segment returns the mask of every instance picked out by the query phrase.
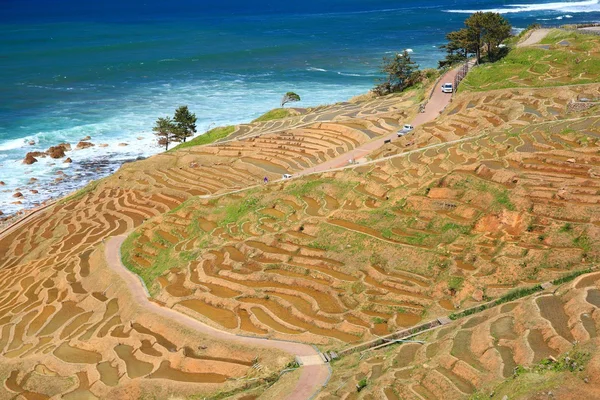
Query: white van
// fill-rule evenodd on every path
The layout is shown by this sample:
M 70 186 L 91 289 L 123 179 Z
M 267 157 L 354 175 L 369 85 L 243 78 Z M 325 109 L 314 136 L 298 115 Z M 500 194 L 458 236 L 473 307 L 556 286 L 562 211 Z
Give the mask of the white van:
M 292 177 L 292 175 L 290 174 L 284 174 L 282 175 L 283 179 L 291 179 Z
M 453 84 L 451 83 L 444 83 L 441 88 L 443 93 L 453 93 Z
M 397 132 L 397 136 L 400 137 L 405 135 L 413 130 L 414 128 L 413 126 L 409 124 L 405 124 L 401 130 Z

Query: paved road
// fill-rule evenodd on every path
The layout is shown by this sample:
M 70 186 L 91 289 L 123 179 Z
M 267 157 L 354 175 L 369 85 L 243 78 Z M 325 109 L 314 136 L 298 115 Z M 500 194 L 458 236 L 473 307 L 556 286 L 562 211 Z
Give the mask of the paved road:
M 415 127 L 431 121 L 437 118 L 440 114 L 451 101 L 452 95 L 441 91 L 441 84 L 448 82 L 454 82 L 454 78 L 462 66 L 449 71 L 440 79 L 440 83 L 433 89 L 433 95 L 425 107 L 425 112 L 418 114 L 411 123 Z M 350 159 L 357 160 L 362 158 L 383 146 L 385 141 L 397 138 L 397 133 L 395 132 L 388 135 L 366 143 L 356 148 L 352 151 L 337 157 L 319 165 L 299 173 L 296 175 L 302 175 L 317 172 L 323 172 L 331 169 L 335 169 L 347 165 Z
M 105 249 L 105 257 L 108 267 L 118 274 L 126 283 L 133 301 L 148 312 L 155 314 L 217 339 L 233 341 L 241 344 L 279 349 L 290 354 L 311 360 L 319 360 L 318 353 L 312 346 L 306 344 L 284 341 L 255 338 L 240 336 L 208 326 L 195 319 L 170 308 L 163 307 L 149 300 L 142 284 L 138 277 L 121 263 L 120 247 L 127 236 L 116 236 L 107 239 Z M 286 399 L 291 400 L 304 400 L 309 399 L 314 395 L 319 392 L 329 377 L 330 372 L 328 366 L 318 361 L 310 365 L 302 367 L 301 374 L 294 390 Z

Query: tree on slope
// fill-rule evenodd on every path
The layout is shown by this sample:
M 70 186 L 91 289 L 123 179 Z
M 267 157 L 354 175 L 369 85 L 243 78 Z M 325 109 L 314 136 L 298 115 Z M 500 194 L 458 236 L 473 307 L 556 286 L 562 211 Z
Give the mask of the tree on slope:
M 175 112 L 173 121 L 176 126 L 176 128 L 173 133 L 177 141 L 185 143 L 187 138 L 193 136 L 196 131 L 196 123 L 197 119 L 195 114 L 190 112 L 187 106 L 180 106 Z
M 281 101 L 281 107 L 284 107 L 285 104 L 291 102 L 296 102 L 301 101 L 301 99 L 299 95 L 293 92 L 287 92 L 283 97 Z
M 488 12 L 477 12 L 465 20 L 465 24 L 470 33 L 471 43 L 475 47 L 478 64 L 481 60 L 481 50 L 486 43 L 488 55 L 492 56 L 498 45 L 503 41 L 509 37 L 512 29 L 510 23 L 498 13 Z
M 419 67 L 411 58 L 409 53 L 405 50 L 402 54 L 396 54 L 393 58 L 384 57 L 381 72 L 387 75 L 385 79 L 372 90 L 379 95 L 383 95 L 403 90 L 415 83 L 419 75 Z
M 472 38 L 472 33 L 466 28 L 462 28 L 462 29 L 448 33 L 446 36 L 447 44 L 441 46 L 442 49 L 445 49 L 447 54 L 444 60 L 439 62 L 439 67 L 441 68 L 455 64 L 467 60 L 470 54 L 474 54 L 476 51 L 476 47 Z
M 176 141 L 175 133 L 177 129 L 176 125 L 171 118 L 167 116 L 163 118 L 158 118 L 155 125 L 152 129 L 158 140 L 158 144 L 161 146 L 165 146 L 165 150 L 168 150 L 169 144 Z
M 497 59 L 499 46 L 504 40 L 510 37 L 512 28 L 510 24 L 504 17 L 497 13 L 489 12 L 476 12 L 465 20 L 465 28 L 448 33 L 446 36 L 448 43 L 441 47 L 447 51 L 446 60 L 440 61 L 439 66 L 444 67 L 466 60 L 472 54 L 476 55 L 478 64 L 482 59 L 482 49 L 485 49 L 489 60 L 493 60 Z

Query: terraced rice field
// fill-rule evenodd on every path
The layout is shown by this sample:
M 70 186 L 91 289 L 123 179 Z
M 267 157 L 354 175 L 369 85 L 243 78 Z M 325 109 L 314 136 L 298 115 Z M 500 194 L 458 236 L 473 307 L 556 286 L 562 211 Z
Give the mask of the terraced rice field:
M 129 239 L 126 260 L 147 282 L 159 300 L 212 325 L 244 334 L 269 336 L 318 343 L 328 348 L 366 340 L 475 304 L 485 296 L 496 297 L 517 286 L 549 280 L 571 270 L 575 264 L 579 270 L 594 260 L 598 250 L 592 239 L 598 235 L 600 216 L 596 195 L 600 187 L 600 160 L 596 155 L 600 125 L 598 117 L 574 116 L 565 120 L 514 125 L 510 130 L 496 131 L 460 142 L 433 147 L 350 170 L 332 172 L 210 199 L 192 199 L 176 211 L 148 221 Z M 554 315 L 555 322 L 565 317 Z
M 376 351 L 367 351 L 342 360 L 340 364 L 336 364 L 336 371 L 327 389 L 317 398 L 330 400 L 344 398 L 358 398 L 355 386 L 360 378 L 368 378 L 369 386 L 359 394 L 365 399 L 466 399 L 480 388 L 484 394 L 486 386 L 513 376 L 516 365 L 527 366 L 549 356 L 556 356 L 571 349 L 575 341 L 584 343 L 597 337 L 597 330 L 587 328 L 600 322 L 599 309 L 586 299 L 600 285 L 600 274 L 596 273 L 581 285 L 572 284 L 559 291 L 560 295 L 546 294 L 498 307 L 453 323 L 449 326 L 422 336 L 425 344 L 407 343 Z M 350 369 L 345 365 L 359 363 Z M 587 394 L 593 397 L 590 386 Z M 586 399 L 585 389 L 580 394 Z
M 2 252 L 0 271 L 0 375 L 4 377 L 4 384 L 0 390 L 0 398 L 44 399 L 62 395 L 64 399 L 120 398 L 135 397 L 151 391 L 165 396 L 175 392 L 193 394 L 213 391 L 217 388 L 235 386 L 226 382 L 231 378 L 263 377 L 267 369 L 260 372 L 252 367 L 259 357 L 262 363 L 276 365 L 282 361 L 256 350 L 240 347 L 232 354 L 230 344 L 207 340 L 200 335 L 184 330 L 176 324 L 167 325 L 160 319 L 131 307 L 128 295 L 106 270 L 102 262 L 102 252 L 98 250 L 103 238 L 122 233 L 138 224 L 144 219 L 170 209 L 171 199 L 159 196 L 144 200 L 139 192 L 128 190 L 106 190 L 87 195 L 81 200 L 58 205 L 52 211 L 35 217 L 28 225 L 0 241 Z
M 600 84 L 585 85 L 556 88 L 499 90 L 494 92 L 461 94 L 445 109 L 441 119 L 420 126 L 412 133 L 390 143 L 371 155 L 372 159 L 391 156 L 438 143 L 443 143 L 488 132 L 511 131 L 516 137 L 516 132 L 531 125 L 535 125 L 568 119 L 583 115 L 569 111 L 569 104 L 579 98 L 600 98 Z M 538 146 L 545 146 L 544 141 L 533 140 L 521 143 L 521 150 L 532 149 L 534 142 Z M 561 130 L 583 128 L 585 131 L 586 126 L 578 127 L 570 127 L 570 122 L 564 122 L 564 125 L 555 125 L 558 134 Z M 457 162 L 461 164 L 461 154 L 450 154 Z M 586 112 L 587 116 L 597 114 L 597 110 L 593 108 Z M 506 141 L 506 148 L 516 145 L 510 141 Z

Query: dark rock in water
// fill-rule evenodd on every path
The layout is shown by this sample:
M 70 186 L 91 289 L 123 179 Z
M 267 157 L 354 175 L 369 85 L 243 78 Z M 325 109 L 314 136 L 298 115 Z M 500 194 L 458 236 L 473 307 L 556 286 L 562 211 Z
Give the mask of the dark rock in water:
M 2 181 L 0 181 L 0 186 L 4 186 L 6 184 Z
M 34 163 L 39 161 L 30 153 L 27 153 L 27 154 L 24 160 L 23 161 L 24 164 L 29 165 L 33 164 Z
M 118 146 L 124 147 L 129 145 L 126 143 L 119 143 Z
M 13 197 L 16 198 L 22 198 L 23 196 L 24 195 L 20 192 L 17 192 L 13 194 Z
M 38 194 L 39 193 L 38 190 L 32 189 L 29 191 L 33 194 Z
M 62 147 L 65 151 L 71 151 L 71 149 L 72 149 L 70 144 L 68 143 L 61 143 L 56 146 Z
M 31 140 L 27 143 L 30 145 L 35 145 L 35 141 Z
M 82 138 L 81 141 L 87 141 L 91 140 L 91 137 L 89 136 L 85 136 L 87 137 Z
M 48 149 L 47 154 L 52 158 L 56 159 L 61 158 L 65 156 L 65 149 L 61 146 L 53 146 Z
M 38 181 L 38 179 L 33 177 L 31 179 L 30 177 L 29 183 L 33 183 Z
M 64 161 L 64 163 L 72 163 L 72 159 L 70 158 L 66 158 Z
M 91 147 L 95 146 L 94 145 L 93 143 L 85 141 L 81 141 L 77 144 L 76 148 L 79 149 L 83 149 Z

